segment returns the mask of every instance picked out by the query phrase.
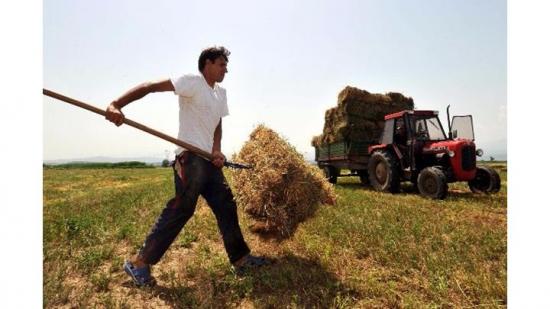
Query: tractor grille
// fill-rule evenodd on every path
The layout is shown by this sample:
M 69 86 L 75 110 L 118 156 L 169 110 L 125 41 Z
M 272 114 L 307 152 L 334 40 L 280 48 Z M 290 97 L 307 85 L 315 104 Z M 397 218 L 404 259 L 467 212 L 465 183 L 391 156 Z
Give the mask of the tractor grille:
M 471 170 L 475 168 L 476 158 L 475 147 L 471 146 L 466 146 L 462 148 L 462 169 L 465 170 Z

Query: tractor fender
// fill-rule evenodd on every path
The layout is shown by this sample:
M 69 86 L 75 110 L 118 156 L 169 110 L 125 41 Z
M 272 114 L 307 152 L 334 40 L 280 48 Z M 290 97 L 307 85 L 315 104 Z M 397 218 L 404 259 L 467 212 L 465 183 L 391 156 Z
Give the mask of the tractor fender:
M 402 167 L 402 163 L 403 155 L 401 151 L 399 149 L 396 144 L 381 144 L 377 145 L 371 146 L 368 149 L 368 153 L 370 157 L 372 155 L 374 151 L 379 150 L 384 150 L 389 151 L 395 155 L 398 159 L 398 161 L 401 167 Z
M 379 144 L 377 145 L 369 146 L 368 149 L 368 154 L 371 155 L 372 155 L 373 152 L 377 150 L 382 150 L 388 148 L 389 145 L 390 147 L 390 144 Z

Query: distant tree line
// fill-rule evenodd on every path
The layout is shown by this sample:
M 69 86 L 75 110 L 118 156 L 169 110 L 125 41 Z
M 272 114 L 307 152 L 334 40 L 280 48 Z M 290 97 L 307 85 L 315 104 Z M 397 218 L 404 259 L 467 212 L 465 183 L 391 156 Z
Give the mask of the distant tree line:
M 112 163 L 88 162 L 74 162 L 63 164 L 57 164 L 53 165 L 49 164 L 43 164 L 43 168 L 56 168 L 60 169 L 81 168 L 93 168 L 97 169 L 108 168 L 154 168 L 154 165 L 142 162 L 136 161 L 128 161 L 124 162 Z

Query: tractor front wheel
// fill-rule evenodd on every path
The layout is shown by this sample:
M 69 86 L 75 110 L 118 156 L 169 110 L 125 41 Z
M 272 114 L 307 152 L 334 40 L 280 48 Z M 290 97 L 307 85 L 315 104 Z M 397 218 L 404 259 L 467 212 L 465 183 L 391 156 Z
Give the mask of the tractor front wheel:
M 492 168 L 486 167 L 481 166 L 476 169 L 476 173 L 475 178 L 469 181 L 468 184 L 472 192 L 477 193 L 496 193 L 500 191 L 501 183 L 500 177 L 498 173 Z
M 447 196 L 448 190 L 447 178 L 441 169 L 434 167 L 427 167 L 422 170 L 418 176 L 417 181 L 417 185 L 418 189 L 422 196 L 434 199 L 443 199 Z

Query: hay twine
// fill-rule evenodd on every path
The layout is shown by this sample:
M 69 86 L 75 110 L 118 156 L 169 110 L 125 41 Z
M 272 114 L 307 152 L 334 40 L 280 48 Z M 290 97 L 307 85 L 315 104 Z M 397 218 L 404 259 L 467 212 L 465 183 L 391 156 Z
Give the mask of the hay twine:
M 236 199 L 238 204 L 244 206 L 244 210 L 252 220 L 251 231 L 267 238 L 284 239 L 293 235 L 299 223 L 314 215 L 315 211 L 320 204 L 335 204 L 337 196 L 333 187 L 325 178 L 319 168 L 305 161 L 304 157 L 290 144 L 275 132 L 261 123 L 253 131 L 250 135 L 250 139 L 245 143 L 239 153 L 234 155 L 232 159 L 236 161 L 249 163 L 255 167 L 251 170 L 235 170 L 231 176 Z

